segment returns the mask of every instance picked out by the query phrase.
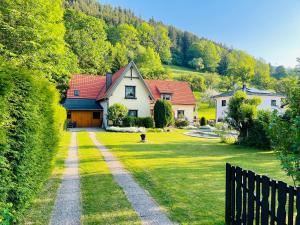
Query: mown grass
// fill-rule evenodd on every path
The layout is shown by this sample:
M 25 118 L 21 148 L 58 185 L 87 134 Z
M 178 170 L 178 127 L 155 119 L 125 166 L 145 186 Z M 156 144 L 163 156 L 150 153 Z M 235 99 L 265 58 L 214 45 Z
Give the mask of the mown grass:
M 216 119 L 216 108 L 215 106 L 211 106 L 207 103 L 205 103 L 201 102 L 201 92 L 195 92 L 197 91 L 193 92 L 193 93 L 197 101 L 198 118 L 201 119 L 201 117 L 205 117 L 208 120 L 212 120 Z
M 201 73 L 186 67 L 182 67 L 173 65 L 164 65 L 164 66 L 171 74 L 172 75 L 171 78 L 174 79 L 177 77 L 184 75 L 201 75 Z
M 219 140 L 213 140 L 189 137 L 182 134 L 183 131 L 175 130 L 174 132 L 166 133 L 147 133 L 148 142 L 144 143 L 139 143 L 139 134 L 125 133 L 97 133 L 97 137 L 121 160 L 139 183 L 150 192 L 160 205 L 166 208 L 172 220 L 179 222 L 181 224 L 213 225 L 224 224 L 225 170 L 225 163 L 228 162 L 270 177 L 292 183 L 280 168 L 280 164 L 273 152 L 254 149 L 219 143 Z
M 40 225 L 49 224 L 51 218 L 51 214 L 54 206 L 58 188 L 61 182 L 65 167 L 64 162 L 68 155 L 68 150 L 70 143 L 71 133 L 67 132 L 64 132 L 61 141 L 59 148 L 52 162 L 53 166 L 52 174 L 36 198 L 35 198 L 20 224 L 29 224 Z
M 95 224 L 99 225 L 104 224 L 127 225 L 140 224 L 139 218 L 131 206 L 122 190 L 115 182 L 101 154 L 91 140 L 86 132 L 80 132 L 78 135 L 79 155 L 80 165 L 81 193 L 81 201 L 82 211 L 81 220 L 84 225 L 91 224 Z

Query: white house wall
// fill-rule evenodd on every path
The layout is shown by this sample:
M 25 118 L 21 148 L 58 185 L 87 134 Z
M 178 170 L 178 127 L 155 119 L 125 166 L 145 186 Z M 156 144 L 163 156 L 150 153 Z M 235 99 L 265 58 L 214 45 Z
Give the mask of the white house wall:
M 184 110 L 184 116 L 189 122 L 193 122 L 195 112 L 194 111 L 195 106 L 193 105 L 172 105 L 172 107 L 174 114 L 175 118 L 178 118 L 178 113 L 177 115 L 178 110 Z
M 136 70 L 132 70 L 132 80 L 130 77 L 130 69 L 125 75 L 121 81 L 114 90 L 109 98 L 109 106 L 110 106 L 116 103 L 121 103 L 126 106 L 129 110 L 138 110 L 138 117 L 148 117 L 152 114 L 150 114 L 149 93 L 143 82 L 139 76 L 138 75 Z M 125 99 L 125 86 L 135 86 L 136 88 L 136 99 Z
M 248 98 L 258 97 L 260 98 L 262 102 L 261 103 L 258 107 L 259 110 L 274 110 L 276 109 L 277 111 L 281 112 L 284 110 L 281 108 L 280 107 L 282 103 L 281 101 L 282 97 L 280 96 L 262 96 L 248 95 Z M 218 119 L 224 119 L 227 113 L 228 108 L 229 100 L 232 96 L 228 97 L 220 97 L 216 99 L 216 119 L 218 122 Z M 271 100 L 276 100 L 277 107 L 275 107 L 271 106 Z M 222 100 L 226 100 L 226 106 L 222 106 Z

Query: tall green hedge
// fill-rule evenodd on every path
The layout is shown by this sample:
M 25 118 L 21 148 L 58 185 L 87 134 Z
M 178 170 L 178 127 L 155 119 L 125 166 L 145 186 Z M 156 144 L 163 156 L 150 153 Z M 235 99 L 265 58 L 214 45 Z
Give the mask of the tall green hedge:
M 9 220 L 11 212 L 16 221 L 18 220 L 49 174 L 51 165 L 51 159 L 57 148 L 59 136 L 63 126 L 66 114 L 64 109 L 59 104 L 59 95 L 53 84 L 51 84 L 38 73 L 19 68 L 13 65 L 5 63 L 0 63 L 0 169 L 0 220 L 5 218 Z
M 173 115 L 172 106 L 170 102 L 166 100 L 157 100 L 154 106 L 154 116 L 155 126 L 158 128 L 163 128 L 170 125 L 174 122 L 174 117 Z

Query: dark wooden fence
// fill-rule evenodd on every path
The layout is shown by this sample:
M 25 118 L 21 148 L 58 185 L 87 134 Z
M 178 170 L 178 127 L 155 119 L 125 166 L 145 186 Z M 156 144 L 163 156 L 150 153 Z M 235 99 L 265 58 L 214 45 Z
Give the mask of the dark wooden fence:
M 251 171 L 244 170 L 241 168 L 226 164 L 226 193 L 225 206 L 225 220 L 227 225 L 276 225 L 300 225 L 300 187 L 296 188 L 288 185 L 284 182 L 271 180 L 269 177 L 258 175 Z

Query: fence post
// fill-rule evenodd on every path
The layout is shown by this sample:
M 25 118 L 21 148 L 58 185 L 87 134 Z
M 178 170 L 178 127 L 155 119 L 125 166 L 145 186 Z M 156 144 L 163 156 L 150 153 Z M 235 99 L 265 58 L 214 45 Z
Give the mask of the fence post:
M 248 177 L 248 219 L 247 224 L 249 225 L 253 225 L 254 217 L 254 194 L 255 180 L 255 176 L 254 172 L 250 171 L 249 170 Z
M 231 223 L 231 190 L 231 165 L 228 163 L 226 163 L 226 190 L 225 207 L 225 221 L 227 225 L 230 225 Z

